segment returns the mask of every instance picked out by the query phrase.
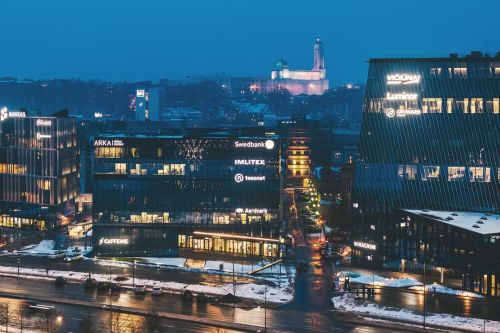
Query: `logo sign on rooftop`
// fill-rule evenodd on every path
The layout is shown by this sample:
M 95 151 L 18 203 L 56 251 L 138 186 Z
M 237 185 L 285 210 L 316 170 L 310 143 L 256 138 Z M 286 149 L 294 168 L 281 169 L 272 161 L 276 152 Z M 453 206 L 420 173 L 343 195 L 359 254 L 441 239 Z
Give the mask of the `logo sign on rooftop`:
M 420 83 L 421 76 L 419 74 L 395 73 L 397 74 L 393 74 L 387 75 L 387 84 L 390 85 L 405 85 L 416 84 Z
M 124 146 L 123 140 L 115 139 L 96 139 L 94 142 L 94 146 L 97 147 L 120 147 Z
M 418 98 L 418 94 L 416 93 L 405 93 L 407 92 L 399 93 L 392 93 L 388 92 L 386 96 L 387 99 L 390 100 L 417 100 Z
M 263 176 L 247 176 L 240 173 L 236 173 L 238 174 L 235 174 L 234 179 L 236 183 L 240 183 L 246 181 L 252 182 L 256 182 L 265 181 L 267 177 Z
M 269 150 L 273 149 L 275 145 L 274 141 L 272 140 L 268 140 L 264 141 L 235 141 L 234 146 L 236 148 L 265 148 Z
M 363 249 L 376 251 L 377 247 L 376 244 L 369 243 L 360 241 L 354 241 L 354 247 L 361 248 Z
M 405 117 L 408 115 L 421 115 L 421 113 L 422 113 L 420 109 L 400 109 L 389 108 L 385 109 L 385 114 L 388 118 L 401 117 Z
M 7 119 L 8 118 L 22 118 L 26 117 L 26 112 L 24 111 L 10 111 L 6 108 L 8 107 L 2 107 L 0 110 L 0 121 L 3 121 Z

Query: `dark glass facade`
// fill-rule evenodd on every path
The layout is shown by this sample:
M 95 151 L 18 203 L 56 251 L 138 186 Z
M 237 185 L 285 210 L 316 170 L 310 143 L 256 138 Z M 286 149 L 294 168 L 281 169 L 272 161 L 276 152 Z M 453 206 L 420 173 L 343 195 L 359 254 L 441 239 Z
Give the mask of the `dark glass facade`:
M 173 136 L 143 135 L 114 135 L 95 137 L 94 142 L 93 175 L 93 200 L 95 229 L 94 240 L 97 255 L 114 254 L 118 251 L 99 243 L 107 226 L 121 225 L 125 228 L 151 228 L 158 231 L 155 236 L 143 239 L 144 243 L 133 241 L 134 248 L 117 254 L 148 252 L 169 254 L 175 252 L 178 245 L 186 246 L 179 236 L 188 236 L 197 230 L 210 230 L 213 226 L 220 232 L 235 232 L 234 226 L 244 226 L 236 231 L 241 234 L 263 233 L 269 235 L 281 220 L 282 199 L 281 154 L 280 140 L 274 135 L 248 135 L 240 131 L 225 132 L 215 131 L 191 132 Z M 144 244 L 155 237 L 159 239 L 175 239 L 174 243 L 167 241 L 159 248 Z M 276 230 L 273 236 L 278 237 Z
M 0 123 L 0 227 L 15 228 L 26 228 L 42 230 L 50 230 L 67 221 L 63 216 L 74 213 L 74 200 L 78 192 L 79 154 L 76 142 L 75 123 L 74 119 L 63 116 L 39 117 L 27 117 L 24 111 L 11 117 L 7 116 Z
M 359 160 L 356 165 L 353 203 L 355 214 L 353 237 L 359 246 L 355 247 L 354 259 L 381 262 L 399 258 L 396 235 L 393 231 L 394 208 L 408 208 L 499 213 L 500 206 L 500 54 L 493 57 L 474 52 L 465 57 L 410 59 L 371 59 L 368 76 L 362 122 Z

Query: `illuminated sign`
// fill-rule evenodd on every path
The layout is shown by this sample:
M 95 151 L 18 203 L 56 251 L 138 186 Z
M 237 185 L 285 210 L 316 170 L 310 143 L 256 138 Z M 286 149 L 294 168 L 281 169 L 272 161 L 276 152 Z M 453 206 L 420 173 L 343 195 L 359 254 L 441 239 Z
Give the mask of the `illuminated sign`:
M 139 97 L 145 97 L 145 90 L 137 90 L 136 92 L 136 96 Z
M 388 92 L 386 96 L 387 99 L 390 100 L 417 100 L 418 96 L 418 94 L 414 93 L 405 93 L 407 92 L 399 93 L 390 93 Z
M 393 108 L 388 108 L 386 109 L 385 110 L 385 114 L 388 118 L 399 117 L 404 117 L 408 115 L 421 115 L 422 111 L 419 109 L 400 109 L 396 110 Z
M 265 181 L 267 177 L 263 176 L 246 176 L 240 173 L 239 173 L 234 176 L 234 178 L 235 182 L 240 183 L 244 181 Z
M 273 140 L 266 140 L 265 142 L 259 141 L 244 141 L 246 142 L 235 141 L 235 148 L 265 148 L 270 150 L 274 148 L 275 145 Z
M 241 208 L 237 208 L 235 211 L 236 213 L 255 214 L 266 214 L 268 213 L 268 209 L 262 208 L 244 208 L 246 209 Z
M 46 139 L 50 139 L 51 137 L 51 135 L 49 134 L 42 134 L 38 132 L 36 134 L 36 138 L 37 140 Z
M 94 115 L 95 118 L 102 118 L 103 116 L 103 114 L 99 112 L 95 112 Z
M 100 238 L 99 243 L 99 245 L 128 245 L 129 243 L 129 239 L 111 238 Z
M 418 74 L 389 74 L 391 75 L 387 75 L 387 84 L 390 85 L 401 85 L 416 84 L 420 83 L 420 78 L 422 77 Z
M 52 124 L 51 120 L 41 119 L 37 119 L 36 122 L 36 126 L 52 126 Z
M 96 139 L 94 142 L 94 146 L 97 147 L 120 147 L 124 146 L 124 144 L 122 140 L 118 140 L 102 139 Z
M 364 242 L 360 241 L 354 241 L 354 247 L 370 250 L 376 251 L 376 245 L 374 244 Z
M 236 165 L 265 165 L 265 160 L 244 159 L 238 159 L 234 161 L 235 166 Z
M 26 117 L 26 112 L 24 111 L 8 111 L 7 107 L 2 107 L 0 110 L 0 121 L 3 121 L 8 118 L 22 118 Z

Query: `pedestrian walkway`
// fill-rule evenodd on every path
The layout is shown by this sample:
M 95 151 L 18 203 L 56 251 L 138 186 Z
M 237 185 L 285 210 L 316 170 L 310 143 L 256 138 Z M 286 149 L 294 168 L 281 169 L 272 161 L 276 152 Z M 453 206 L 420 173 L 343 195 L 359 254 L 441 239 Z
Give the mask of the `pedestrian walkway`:
M 444 283 L 440 283 L 440 278 L 439 273 L 432 271 L 427 271 L 425 281 L 423 275 L 418 274 L 414 273 L 404 273 L 387 270 L 372 268 L 359 267 L 351 265 L 343 265 L 339 270 L 348 270 L 353 272 L 362 274 L 367 275 L 377 275 L 388 278 L 393 278 L 397 279 L 406 278 L 411 278 L 423 283 L 430 284 L 435 282 L 440 284 L 446 287 L 457 289 L 461 289 L 462 285 L 461 280 L 452 278 L 445 277 Z

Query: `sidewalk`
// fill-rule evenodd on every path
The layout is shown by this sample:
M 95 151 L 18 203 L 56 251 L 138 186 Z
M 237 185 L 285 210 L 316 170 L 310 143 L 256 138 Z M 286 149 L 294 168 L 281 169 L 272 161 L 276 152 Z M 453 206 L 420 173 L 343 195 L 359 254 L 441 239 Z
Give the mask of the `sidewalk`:
M 450 278 L 444 277 L 444 283 L 440 283 L 440 276 L 434 274 L 433 275 L 434 271 L 427 271 L 425 282 L 423 275 L 414 273 L 403 273 L 389 270 L 377 269 L 373 269 L 369 268 L 350 265 L 342 265 L 338 270 L 347 270 L 358 273 L 368 275 L 377 275 L 388 278 L 411 278 L 423 283 L 427 284 L 431 284 L 436 282 L 443 286 L 455 289 L 462 289 L 462 284 L 461 280 L 457 279 Z

